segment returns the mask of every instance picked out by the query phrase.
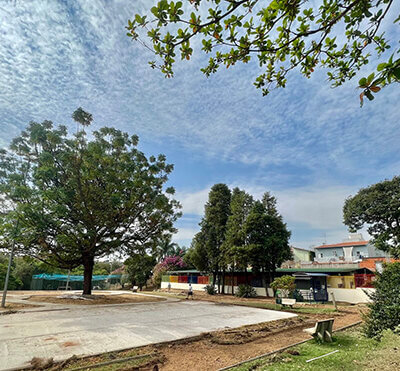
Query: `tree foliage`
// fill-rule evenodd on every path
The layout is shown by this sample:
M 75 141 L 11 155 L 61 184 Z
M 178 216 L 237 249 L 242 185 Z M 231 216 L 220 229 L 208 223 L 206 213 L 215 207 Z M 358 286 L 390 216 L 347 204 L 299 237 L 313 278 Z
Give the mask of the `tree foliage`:
M 373 243 L 377 248 L 390 253 L 396 258 L 400 258 L 400 177 L 396 176 L 391 180 L 386 180 L 366 188 L 361 189 L 355 196 L 348 198 L 345 202 L 343 210 L 344 218 L 344 223 L 354 232 L 361 229 L 365 224 L 368 225 L 367 231 L 373 238 Z
M 155 250 L 155 254 L 158 262 L 160 262 L 164 259 L 169 256 L 173 256 L 178 254 L 180 249 L 178 244 L 172 242 L 170 234 L 165 236 L 164 235 L 156 245 Z
M 117 252 L 144 251 L 163 235 L 174 231 L 173 223 L 179 215 L 179 203 L 169 197 L 175 190 L 164 187 L 173 166 L 166 163 L 165 155 L 147 157 L 137 149 L 138 137 L 129 135 L 113 128 L 105 127 L 93 132 L 90 141 L 83 130 L 70 137 L 65 126 L 54 127 L 50 120 L 41 123 L 31 122 L 22 134 L 13 140 L 9 150 L 2 150 L 0 154 L 0 182 L 3 205 L 14 206 L 4 216 L 1 223 L 4 236 L 10 235 L 12 226 L 17 219 L 20 231 L 16 239 L 20 252 L 61 268 L 70 269 L 84 265 L 84 294 L 91 294 L 91 279 L 95 259 Z M 79 108 L 72 116 L 83 125 L 89 125 L 92 119 L 90 115 Z
M 223 247 L 223 252 L 225 263 L 230 265 L 232 271 L 237 270 L 246 270 L 249 265 L 249 257 L 246 245 L 247 236 L 245 229 L 245 224 L 254 202 L 253 197 L 245 191 L 235 187 L 232 192 L 232 196 L 230 206 L 230 215 L 227 222 L 226 237 Z
M 137 285 L 141 291 L 144 285 L 145 286 L 152 273 L 153 268 L 156 264 L 156 258 L 152 256 L 145 253 L 138 253 L 130 256 L 125 262 L 125 268 L 128 275 L 129 281 L 132 283 L 132 287 Z
M 264 278 L 264 284 L 267 288 L 266 276 L 273 280 L 276 269 L 285 261 L 291 259 L 292 255 L 289 244 L 290 232 L 287 228 L 276 208 L 276 198 L 267 192 L 263 196 L 262 201 L 254 201 L 252 196 L 239 188 L 234 188 L 231 195 L 227 185 L 218 184 L 212 187 L 205 209 L 205 215 L 200 224 L 201 230 L 193 238 L 191 248 L 188 252 L 188 259 L 200 271 L 214 274 L 214 284 L 216 276 L 223 277 L 226 272 L 246 271 L 250 265 L 255 273 L 261 273 Z
M 226 229 L 228 218 L 230 214 L 230 210 L 231 192 L 225 184 L 216 184 L 210 189 L 208 200 L 205 206 L 205 214 L 200 223 L 201 229 L 201 235 L 197 237 L 205 246 L 201 248 L 206 252 L 206 262 L 205 266 L 216 276 L 221 268 L 225 270 L 225 264 L 222 253 L 222 246 L 225 240 Z
M 359 86 L 363 91 L 360 96 L 361 102 L 364 96 L 371 100 L 381 87 L 391 83 L 400 81 L 400 66 L 398 39 L 389 39 L 382 30 L 382 21 L 392 15 L 393 0 L 321 0 L 314 3 L 301 0 L 198 0 L 178 1 L 160 0 L 150 9 L 151 16 L 136 14 L 134 19 L 128 21 L 127 35 L 150 49 L 160 61 L 149 61 L 150 67 L 159 69 L 168 77 L 173 76 L 173 66 L 178 55 L 183 60 L 188 60 L 193 56 L 195 40 L 200 39 L 202 52 L 211 55 L 209 62 L 201 71 L 208 77 L 222 66 L 230 67 L 240 62 L 247 63 L 255 57 L 262 71 L 254 83 L 256 87 L 261 89 L 264 95 L 269 93 L 274 87 L 285 87 L 288 73 L 297 68 L 304 76 L 309 77 L 317 66 L 326 67 L 329 81 L 336 87 L 353 78 L 362 67 L 370 62 L 371 57 L 378 57 L 392 46 L 393 52 L 387 62 L 378 64 L 376 73 L 359 80 Z M 400 17 L 393 15 L 394 23 L 399 23 Z
M 274 278 L 276 270 L 283 262 L 292 258 L 292 254 L 290 248 L 289 241 L 291 233 L 287 228 L 281 217 L 276 210 L 272 210 L 268 211 L 260 201 L 256 201 L 246 221 L 245 229 L 247 237 L 247 242 L 249 250 L 251 265 L 254 271 L 258 271 L 269 275 L 270 282 Z
M 5 284 L 5 280 L 7 272 L 8 266 L 8 259 L 7 257 L 0 254 L 0 287 L 1 291 L 4 288 Z M 14 274 L 13 269 L 14 267 L 15 269 L 15 264 L 13 264 L 9 279 L 8 288 L 10 290 L 15 290 L 23 288 L 24 283 L 22 281 L 19 277 Z
M 295 291 L 296 287 L 295 281 L 295 277 L 287 275 L 286 275 L 279 277 L 275 278 L 273 282 L 270 284 L 271 288 L 275 291 L 280 290 L 282 293 L 283 297 L 287 297 L 292 293 Z
M 394 330 L 400 326 L 400 262 L 395 262 L 397 263 L 386 264 L 382 273 L 381 274 L 377 273 L 377 278 L 374 283 L 375 291 L 369 294 L 371 301 L 368 305 L 369 311 L 366 313 L 364 330 L 367 336 L 370 337 L 381 338 L 383 330 Z

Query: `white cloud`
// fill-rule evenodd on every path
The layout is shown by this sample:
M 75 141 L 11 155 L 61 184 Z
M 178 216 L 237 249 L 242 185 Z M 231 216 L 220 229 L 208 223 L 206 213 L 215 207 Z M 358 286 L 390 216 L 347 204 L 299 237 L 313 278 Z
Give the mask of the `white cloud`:
M 95 125 L 115 125 L 122 129 L 137 133 L 148 141 L 164 143 L 166 139 L 189 153 L 220 160 L 233 164 L 238 163 L 261 167 L 295 165 L 312 172 L 314 176 L 331 176 L 332 172 L 353 172 L 361 175 L 370 174 L 369 168 L 389 158 L 395 158 L 399 148 L 395 133 L 397 129 L 397 104 L 400 94 L 397 88 L 386 88 L 378 94 L 375 102 L 367 102 L 363 109 L 358 108 L 358 95 L 352 81 L 339 89 L 330 89 L 323 73 L 318 70 L 310 80 L 292 74 L 285 89 L 274 91 L 266 98 L 251 83 L 259 71 L 256 63 L 236 66 L 230 70 L 223 69 L 207 80 L 199 70 L 207 61 L 207 57 L 198 54 L 188 63 L 177 63 L 175 79 L 165 79 L 160 72 L 151 70 L 146 62 L 153 57 L 146 50 L 130 40 L 125 34 L 127 21 L 135 12 L 142 13 L 149 9 L 149 0 L 108 2 L 97 0 L 68 3 L 54 1 L 48 2 L 37 0 L 31 3 L 9 1 L 0 8 L 0 33 L 4 36 L 0 45 L 0 55 L 4 56 L 0 62 L 0 109 L 2 113 L 4 129 L 0 133 L 1 143 L 5 144 L 30 120 L 52 119 L 63 124 L 77 106 L 81 105 L 95 115 Z
M 178 232 L 177 233 L 173 235 L 173 241 L 178 243 L 180 244 L 184 244 L 189 245 L 190 242 L 196 233 L 199 231 L 200 227 L 196 228 L 178 228 Z
M 288 222 L 297 223 L 304 223 L 310 228 L 326 230 L 333 229 L 343 226 L 342 221 L 342 210 L 345 199 L 355 191 L 353 187 L 314 187 L 301 188 L 274 192 L 278 200 L 278 208 L 281 213 Z
M 204 206 L 208 198 L 208 194 L 210 190 L 208 187 L 204 189 L 196 192 L 176 192 L 176 199 L 180 201 L 182 205 L 182 211 L 185 216 L 185 214 L 204 215 Z

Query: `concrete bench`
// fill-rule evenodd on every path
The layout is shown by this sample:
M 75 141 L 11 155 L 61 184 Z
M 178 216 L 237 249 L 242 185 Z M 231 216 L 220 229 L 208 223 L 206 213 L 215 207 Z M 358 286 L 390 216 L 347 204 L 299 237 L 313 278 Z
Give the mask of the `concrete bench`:
M 284 298 L 281 299 L 281 304 L 284 306 L 290 306 L 292 308 L 296 303 L 296 299 Z
M 306 329 L 302 330 L 313 336 L 315 339 L 319 339 L 322 342 L 332 342 L 332 331 L 334 319 L 326 319 L 328 320 L 323 320 L 316 322 L 315 326 L 311 328 Z

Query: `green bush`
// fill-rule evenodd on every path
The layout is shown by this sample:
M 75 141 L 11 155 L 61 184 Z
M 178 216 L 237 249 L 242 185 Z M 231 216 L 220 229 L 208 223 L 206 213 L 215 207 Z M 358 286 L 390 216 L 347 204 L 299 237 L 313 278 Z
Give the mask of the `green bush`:
M 253 287 L 249 285 L 244 285 L 242 284 L 238 286 L 238 289 L 236 293 L 234 294 L 238 297 L 242 297 L 247 298 L 256 297 L 257 295 L 256 291 Z
M 368 304 L 369 310 L 364 316 L 365 322 L 364 331 L 367 337 L 372 337 L 380 339 L 384 330 L 396 330 L 400 325 L 400 262 L 395 263 L 386 264 L 382 273 L 377 275 L 376 281 L 374 282 L 375 292 L 371 293 L 366 292 L 372 301 Z
M 296 289 L 292 292 L 291 297 L 291 298 L 296 299 L 297 302 L 303 302 L 304 300 L 304 298 L 299 290 Z
M 271 288 L 275 291 L 280 290 L 282 294 L 282 297 L 289 297 L 289 295 L 293 293 L 296 288 L 295 281 L 295 277 L 287 275 L 284 275 L 284 276 L 276 278 L 274 280 L 270 285 Z
M 206 290 L 207 294 L 211 295 L 215 295 L 216 294 L 216 290 L 214 285 L 206 285 L 205 288 L 205 292 Z

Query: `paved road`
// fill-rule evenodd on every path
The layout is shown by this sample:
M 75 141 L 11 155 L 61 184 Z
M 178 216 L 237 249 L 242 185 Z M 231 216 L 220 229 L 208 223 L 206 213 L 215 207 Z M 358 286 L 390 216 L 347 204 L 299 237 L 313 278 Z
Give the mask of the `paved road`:
M 125 348 L 140 346 L 163 341 L 175 340 L 226 327 L 233 327 L 292 317 L 295 314 L 246 307 L 226 305 L 194 301 L 170 302 L 152 303 L 144 305 L 133 305 L 103 308 L 87 307 L 59 311 L 33 312 L 0 316 L 0 370 L 16 367 L 21 367 L 35 357 L 52 357 L 56 360 L 63 360 L 75 354 L 93 354 Z

